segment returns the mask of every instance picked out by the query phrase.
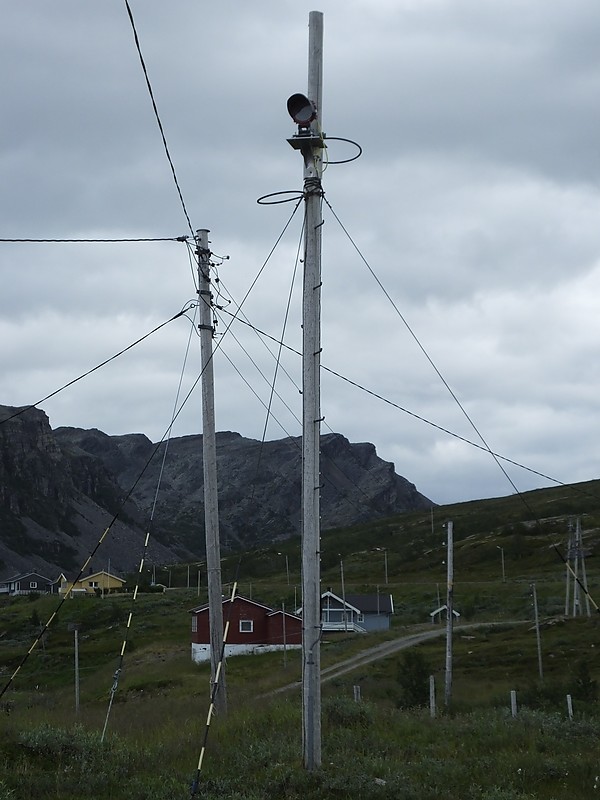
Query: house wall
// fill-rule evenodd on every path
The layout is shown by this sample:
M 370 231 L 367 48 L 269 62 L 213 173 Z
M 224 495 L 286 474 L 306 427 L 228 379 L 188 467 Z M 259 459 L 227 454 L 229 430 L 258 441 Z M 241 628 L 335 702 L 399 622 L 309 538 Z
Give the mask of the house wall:
M 299 619 L 286 614 L 284 623 L 284 615 L 281 611 L 267 616 L 268 626 L 267 630 L 268 638 L 268 644 L 276 645 L 280 644 L 293 645 L 301 645 L 302 641 L 302 621 Z
M 266 652 L 283 651 L 284 647 L 283 644 L 266 645 L 258 643 L 249 643 L 245 644 L 226 645 L 225 650 L 225 658 L 241 655 L 259 655 Z M 204 644 L 192 643 L 192 660 L 196 663 L 203 663 L 210 660 L 210 644 Z M 302 646 L 298 644 L 286 645 L 287 650 L 298 649 Z
M 283 645 L 283 613 L 273 612 L 268 607 L 248 601 L 244 598 L 236 598 L 232 604 L 228 602 L 223 604 L 224 626 L 229 619 L 229 628 L 227 640 L 227 646 L 239 645 L 242 649 L 248 646 L 251 650 L 257 645 L 263 647 L 271 645 Z M 210 636 L 209 608 L 205 608 L 195 613 L 196 623 L 196 630 L 192 629 L 192 643 L 209 647 Z M 301 620 L 293 616 L 286 614 L 285 619 L 285 635 L 286 645 L 301 644 Z M 252 631 L 246 632 L 240 630 L 240 620 L 252 621 Z
M 363 619 L 360 624 L 368 632 L 384 630 L 388 630 L 390 627 L 390 617 L 386 614 L 368 614 L 364 614 Z
M 97 573 L 83 577 L 74 583 L 67 580 L 61 581 L 58 591 L 60 595 L 66 594 L 72 586 L 71 596 L 84 594 L 96 595 L 97 591 L 102 592 L 108 592 L 121 590 L 125 584 L 125 581 L 115 577 L 101 573 Z
M 237 597 L 233 603 L 223 603 L 223 614 L 224 626 L 229 619 L 228 644 L 252 644 L 266 641 L 267 635 L 267 626 L 266 615 L 270 609 L 247 601 Z M 207 608 L 196 613 L 197 623 L 196 632 L 192 632 L 192 643 L 204 644 L 210 642 L 209 612 Z M 252 632 L 240 632 L 240 620 L 250 620 L 252 624 Z
M 50 591 L 50 587 L 51 581 L 47 578 L 36 573 L 31 573 L 27 575 L 20 576 L 18 580 L 8 582 L 8 593 L 16 595 L 23 595 L 32 593 L 46 593 Z
M 321 615 L 321 621 L 324 626 L 331 625 L 351 625 L 358 624 L 363 627 L 359 614 L 352 608 L 347 605 L 344 614 L 344 606 L 334 598 L 327 596 L 322 600 Z

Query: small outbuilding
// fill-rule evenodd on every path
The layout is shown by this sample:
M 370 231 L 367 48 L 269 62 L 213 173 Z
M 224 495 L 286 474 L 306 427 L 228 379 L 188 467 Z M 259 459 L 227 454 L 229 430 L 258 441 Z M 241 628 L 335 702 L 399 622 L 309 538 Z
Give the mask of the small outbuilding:
M 448 605 L 444 604 L 430 613 L 430 616 L 432 624 L 436 623 L 436 616 L 437 618 L 437 622 L 441 622 L 443 612 L 447 612 L 445 614 L 446 620 L 448 617 Z M 457 619 L 460 618 L 460 613 L 453 608 L 453 617 Z
M 229 598 L 222 601 L 224 626 L 229 621 L 227 641 L 225 645 L 225 657 L 246 654 L 256 654 L 285 649 L 300 648 L 302 643 L 302 620 L 297 615 L 275 609 L 238 594 L 233 601 Z M 211 653 L 209 615 L 209 605 L 205 604 L 191 610 L 192 661 L 199 663 L 209 660 Z

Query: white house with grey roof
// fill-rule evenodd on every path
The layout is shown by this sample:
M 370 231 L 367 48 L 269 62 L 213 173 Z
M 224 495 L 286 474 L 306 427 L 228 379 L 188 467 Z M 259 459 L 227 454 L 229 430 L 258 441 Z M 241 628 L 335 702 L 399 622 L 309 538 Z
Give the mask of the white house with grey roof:
M 321 594 L 321 627 L 324 632 L 345 631 L 364 633 L 389 629 L 391 625 L 391 618 L 394 612 L 393 599 L 391 594 L 387 593 L 363 594 L 347 594 L 342 598 L 329 589 Z M 301 607 L 296 613 L 301 615 Z

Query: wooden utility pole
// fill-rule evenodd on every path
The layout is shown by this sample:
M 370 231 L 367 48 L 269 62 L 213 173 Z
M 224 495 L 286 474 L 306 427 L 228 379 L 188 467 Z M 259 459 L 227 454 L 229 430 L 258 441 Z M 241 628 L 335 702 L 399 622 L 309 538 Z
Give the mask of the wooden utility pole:
M 571 572 L 570 561 L 572 557 L 573 540 L 572 519 L 570 519 L 568 529 L 569 533 L 568 537 L 567 552 L 565 563 L 566 567 L 566 580 L 565 603 L 565 616 L 569 616 L 570 604 L 570 592 Z
M 213 339 L 214 334 L 210 285 L 210 254 L 207 229 L 196 231 L 199 295 L 199 326 L 201 352 L 202 386 L 203 460 L 206 551 L 210 639 L 211 680 L 213 684 L 219 674 L 219 686 L 214 699 L 215 709 L 219 712 L 227 712 L 227 697 L 224 664 L 218 672 L 223 650 L 223 618 L 217 484 L 215 419 L 214 408 Z
M 346 596 L 345 589 L 345 582 L 343 561 L 340 556 L 340 570 L 341 584 L 342 598 L 343 608 L 342 612 L 344 624 L 344 629 L 346 633 L 348 629 L 347 618 Z
M 580 552 L 579 547 L 579 542 L 577 538 L 577 534 L 575 534 L 575 544 L 573 554 L 574 565 L 573 570 L 573 593 L 572 616 L 575 617 L 580 613 L 580 597 L 579 574 L 579 556 Z
M 576 524 L 576 536 L 577 544 L 581 560 L 583 590 L 585 595 L 586 605 L 586 613 L 589 618 L 591 615 L 590 598 L 588 589 L 587 574 L 585 560 L 585 554 L 583 544 L 581 525 L 581 518 L 578 516 Z M 583 613 L 582 609 L 579 610 Z
M 447 602 L 446 652 L 445 675 L 445 689 L 444 698 L 445 706 L 449 707 L 451 701 L 452 689 L 453 632 L 454 613 L 453 610 L 453 522 L 448 520 L 447 525 Z
M 321 290 L 322 170 L 323 166 L 322 107 L 323 13 L 311 10 L 309 17 L 308 95 L 295 94 L 288 99 L 288 111 L 298 126 L 298 133 L 287 141 L 303 155 L 304 179 L 303 191 L 305 207 L 303 298 L 302 320 L 303 328 L 303 371 L 302 520 L 302 570 L 303 668 L 302 683 L 303 705 L 303 758 L 305 769 L 316 770 L 321 764 L 320 609 L 320 466 L 319 459 L 320 437 L 320 357 L 321 345 L 320 322 Z
M 283 651 L 283 663 L 284 669 L 287 668 L 287 650 L 286 627 L 286 619 L 285 602 L 282 601 L 282 629 Z
M 536 584 L 532 582 L 531 587 L 532 591 L 534 614 L 536 635 L 538 662 L 538 670 L 540 681 L 543 681 L 543 668 L 542 657 L 541 640 L 539 618 L 537 597 Z
M 75 711 L 76 715 L 79 715 L 80 707 L 80 686 L 79 663 L 79 633 L 80 623 L 69 623 L 68 630 L 72 630 L 74 634 L 74 667 L 75 689 Z

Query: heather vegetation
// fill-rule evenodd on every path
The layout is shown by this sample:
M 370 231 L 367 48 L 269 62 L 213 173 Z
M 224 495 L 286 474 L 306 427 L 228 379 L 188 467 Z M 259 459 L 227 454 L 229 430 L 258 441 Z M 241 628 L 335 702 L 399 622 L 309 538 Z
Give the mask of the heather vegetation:
M 211 800 L 374 798 L 405 800 L 570 800 L 600 795 L 598 682 L 600 678 L 600 618 L 594 609 L 575 618 L 565 618 L 565 567 L 552 545 L 564 549 L 571 499 L 563 489 L 530 494 L 543 526 L 525 517 L 515 497 L 434 510 L 434 519 L 423 511 L 324 536 L 323 584 L 339 591 L 339 560 L 344 560 L 346 591 L 392 591 L 396 610 L 391 631 L 368 636 L 327 635 L 322 644 L 322 668 L 330 667 L 376 644 L 422 630 L 440 630 L 438 637 L 323 682 L 323 766 L 317 773 L 307 773 L 301 766 L 301 706 L 298 688 L 273 692 L 300 679 L 299 652 L 230 658 L 227 667 L 229 714 L 212 720 L 197 796 Z M 0 800 L 47 800 L 88 794 L 108 800 L 188 798 L 204 735 L 209 693 L 209 668 L 191 663 L 189 647 L 189 609 L 206 598 L 185 565 L 168 567 L 172 589 L 163 593 L 140 593 L 134 604 L 130 594 L 66 601 L 28 658 L 22 659 L 57 607 L 57 598 L 30 596 L 3 601 L 0 611 L 0 667 L 3 685 L 22 664 L 0 704 Z M 227 554 L 223 559 L 224 580 L 239 580 L 239 591 L 269 603 L 293 606 L 299 590 L 299 541 L 292 540 L 246 554 Z M 461 614 L 454 636 L 452 701 L 448 708 L 443 703 L 445 648 L 443 625 L 433 625 L 429 617 L 446 590 L 442 522 L 446 516 L 455 522 L 455 607 Z M 591 596 L 597 601 L 598 579 L 594 555 L 597 533 L 594 506 L 581 511 Z M 79 715 L 74 709 L 73 622 L 78 622 L 81 684 Z M 535 581 L 540 612 L 543 674 L 540 678 L 530 584 Z M 103 741 L 115 668 L 126 637 L 126 655 Z M 435 719 L 429 710 L 429 676 L 434 675 L 437 703 Z M 518 715 L 511 716 L 510 690 L 517 692 Z M 572 697 L 573 719 L 568 716 L 566 696 Z M 503 580 L 499 548 L 503 548 L 506 573 Z M 354 702 L 354 687 L 360 686 L 361 702 Z M 131 609 L 134 617 L 129 632 L 126 623 Z

